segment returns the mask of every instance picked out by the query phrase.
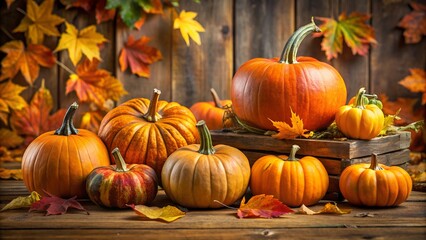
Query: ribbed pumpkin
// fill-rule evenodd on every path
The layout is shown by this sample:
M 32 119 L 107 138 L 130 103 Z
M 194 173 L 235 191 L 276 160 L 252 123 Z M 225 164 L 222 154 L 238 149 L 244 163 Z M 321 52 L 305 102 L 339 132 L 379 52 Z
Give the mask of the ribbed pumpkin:
M 347 92 L 345 83 L 338 71 L 328 64 L 309 57 L 296 57 L 298 48 L 303 39 L 310 33 L 320 31 L 313 21 L 298 29 L 290 38 L 286 44 L 280 58 L 258 58 L 252 59 L 240 66 L 233 78 L 231 88 L 231 98 L 234 112 L 239 118 L 248 124 L 265 130 L 277 130 L 270 121 L 284 121 L 290 125 L 291 110 L 297 114 L 303 121 L 305 129 L 316 130 L 325 128 L 331 124 L 339 107 L 346 103 Z
M 198 102 L 192 105 L 190 109 L 193 113 L 197 121 L 204 120 L 207 126 L 211 130 L 215 130 L 222 129 L 227 126 L 224 123 L 224 115 L 227 107 L 231 107 L 231 100 L 221 100 L 215 90 L 213 88 L 210 90 L 212 95 L 213 101 L 205 102 Z
M 197 122 L 197 127 L 200 133 L 201 143 L 189 145 L 181 148 L 170 155 L 164 165 L 162 172 L 163 187 L 168 197 L 175 202 L 183 206 L 190 208 L 218 208 L 223 206 L 215 201 L 216 200 L 228 205 L 233 203 L 244 195 L 248 186 L 250 177 L 250 166 L 247 157 L 239 150 L 230 146 L 220 144 L 213 147 L 210 133 L 204 121 Z
M 307 206 L 315 204 L 324 197 L 329 185 L 329 178 L 326 170 L 322 164 L 317 158 L 310 156 L 306 156 L 300 159 L 296 158 L 295 154 L 301 147 L 293 145 L 289 156 L 281 155 L 277 156 L 273 155 L 267 155 L 260 158 L 253 164 L 250 185 L 251 190 L 254 195 L 263 194 L 271 195 L 280 200 L 285 204 L 291 207 L 297 207 L 303 204 Z
M 403 169 L 397 166 L 392 166 L 390 167 L 382 164 L 378 164 L 377 159 L 377 155 L 373 154 L 371 158 L 371 164 L 366 164 L 362 163 L 349 166 L 342 173 L 339 180 L 339 187 L 342 194 L 349 202 L 354 205 L 374 207 L 383 207 L 396 206 L 406 201 L 412 189 L 412 181 L 408 173 Z
M 25 151 L 22 160 L 22 170 L 24 183 L 29 191 L 36 191 L 44 196 L 46 191 L 58 197 L 67 198 L 75 196 L 82 198 L 86 197 L 85 180 L 88 175 L 94 168 L 110 164 L 108 151 L 102 141 L 96 134 L 84 129 L 76 129 L 73 124 L 73 117 L 78 107 L 77 103 L 73 103 L 69 108 L 65 116 L 61 127 L 55 131 L 46 132 L 32 141 Z
M 127 163 L 136 163 L 145 164 L 153 168 L 156 172 L 159 179 L 163 165 L 168 156 L 180 147 L 198 142 L 198 133 L 195 125 L 196 121 L 194 116 L 188 108 L 175 102 L 159 101 L 161 90 L 155 89 L 151 100 L 143 98 L 136 98 L 123 103 L 106 114 L 101 123 L 98 134 L 104 142 L 109 150 L 118 147 L 124 158 Z
M 142 164 L 126 164 L 117 147 L 112 152 L 116 165 L 95 168 L 89 175 L 86 180 L 86 190 L 91 201 L 101 206 L 121 208 L 125 208 L 127 204 L 143 205 L 152 202 L 156 197 L 158 190 L 158 183 L 155 171 L 149 166 Z

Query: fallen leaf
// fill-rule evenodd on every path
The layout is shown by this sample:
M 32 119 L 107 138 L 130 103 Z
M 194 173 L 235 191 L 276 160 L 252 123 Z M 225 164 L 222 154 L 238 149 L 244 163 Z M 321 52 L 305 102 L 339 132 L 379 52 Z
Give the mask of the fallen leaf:
M 8 124 L 8 118 L 10 111 L 10 109 L 15 110 L 20 110 L 27 106 L 27 102 L 20 95 L 21 92 L 27 88 L 19 85 L 12 83 L 12 81 L 8 81 L 0 84 L 0 120 L 4 122 L 7 126 Z
M 273 124 L 278 130 L 277 134 L 272 135 L 272 137 L 279 139 L 292 139 L 297 137 L 300 136 L 307 138 L 313 135 L 313 133 L 306 129 L 304 129 L 303 122 L 304 121 L 290 109 L 291 111 L 291 122 L 292 126 L 291 126 L 285 122 L 279 121 L 274 121 L 270 120 Z
M 41 197 L 36 191 L 33 191 L 29 196 L 23 197 L 21 196 L 14 199 L 3 207 L 0 211 L 10 210 L 13 209 L 17 209 L 25 207 L 29 207 L 35 202 L 39 201 Z
M 21 73 L 27 81 L 31 86 L 39 74 L 40 66 L 51 68 L 55 65 L 56 59 L 51 50 L 43 45 L 37 44 L 29 44 L 26 50 L 23 42 L 18 40 L 14 40 L 4 44 L 4 45 L 0 47 L 0 51 L 6 52 L 7 56 L 1 61 L 2 69 L 2 73 L 0 77 L 0 81 L 6 79 L 13 79 L 20 70 Z
M 9 179 L 22 180 L 23 178 L 22 172 L 21 169 L 12 169 L 0 168 L 0 179 Z
M 47 192 L 44 192 L 48 195 L 47 196 L 43 196 L 39 201 L 32 203 L 31 207 L 29 211 L 46 211 L 46 216 L 49 215 L 59 215 L 64 214 L 67 212 L 68 208 L 73 208 L 81 211 L 85 211 L 89 216 L 89 212 L 76 200 L 77 196 L 67 199 L 63 199 L 53 195 Z
M 131 72 L 141 77 L 149 78 L 150 74 L 149 65 L 153 63 L 162 59 L 161 52 L 157 49 L 153 47 L 148 46 L 147 44 L 150 40 L 148 37 L 144 36 L 137 40 L 134 40 L 134 36 L 130 35 L 127 41 L 124 45 L 121 51 L 119 58 L 120 68 L 123 73 L 130 65 Z
M 419 92 L 423 93 L 422 98 L 422 105 L 426 104 L 426 71 L 422 69 L 416 68 L 412 68 L 414 69 L 409 69 L 411 74 L 403 79 L 403 80 L 399 81 L 399 84 L 403 86 L 410 91 L 415 93 Z
M 412 44 L 419 43 L 421 40 L 423 35 L 426 35 L 426 5 L 420 3 L 412 2 L 411 1 L 410 5 L 413 9 L 413 11 L 407 14 L 402 18 L 397 26 L 405 29 L 403 34 L 406 44 Z
M 313 215 L 318 213 L 314 211 L 309 208 L 303 204 L 298 210 L 297 213 L 300 214 Z
M 326 54 L 328 60 L 336 58 L 339 53 L 342 53 L 343 47 L 343 38 L 346 43 L 352 50 L 353 54 L 365 55 L 368 53 L 370 44 L 377 44 L 373 27 L 365 23 L 365 22 L 371 18 L 368 15 L 356 12 L 352 12 L 348 17 L 345 12 L 340 15 L 337 20 L 331 18 L 315 17 L 323 22 L 319 27 L 322 32 L 314 34 L 314 37 L 324 36 L 321 45 L 322 49 Z
M 7 148 L 12 148 L 16 147 L 20 145 L 24 142 L 24 139 L 15 132 L 5 128 L 1 128 L 0 131 L 0 146 L 9 147 Z
M 180 29 L 181 34 L 187 46 L 191 45 L 190 44 L 189 39 L 190 37 L 196 44 L 201 45 L 201 41 L 200 39 L 199 32 L 205 32 L 205 30 L 201 24 L 195 20 L 193 19 L 197 16 L 197 12 L 187 12 L 184 10 L 182 10 L 179 15 L 174 21 L 173 29 Z
M 138 205 L 130 204 L 132 205 L 127 205 L 127 206 L 132 208 L 138 215 L 152 219 L 159 219 L 163 220 L 167 222 L 171 222 L 176 220 L 184 216 L 185 216 L 186 213 L 173 206 L 168 205 L 168 206 L 162 208 L 154 207 L 150 207 L 143 205 Z
M 77 30 L 75 26 L 65 21 L 66 27 L 66 32 L 62 33 L 57 48 L 53 51 L 55 52 L 63 50 L 68 50 L 69 56 L 74 66 L 79 62 L 83 54 L 91 61 L 94 59 L 101 60 L 100 55 L 99 45 L 107 41 L 101 33 L 96 32 L 96 25 L 91 25 L 81 30 Z
M 326 203 L 324 207 L 320 210 L 318 211 L 314 211 L 310 209 L 304 205 L 301 206 L 297 212 L 299 214 L 315 215 L 318 214 L 349 214 L 351 211 L 351 209 L 347 209 L 343 210 L 338 207 L 336 203 L 332 203 L 328 202 L 330 203 Z
M 35 0 L 28 0 L 27 3 L 26 16 L 22 20 L 18 27 L 14 29 L 14 32 L 26 32 L 26 35 L 30 43 L 37 44 L 42 44 L 44 39 L 44 35 L 53 36 L 59 36 L 60 34 L 56 26 L 64 22 L 64 19 L 56 15 L 52 14 L 54 2 L 53 0 L 45 0 L 39 7 Z
M 237 214 L 239 218 L 247 218 L 254 217 L 269 218 L 278 217 L 284 214 L 293 213 L 293 211 L 280 201 L 272 196 L 274 195 L 268 195 L 262 194 L 260 195 L 256 195 L 250 198 L 246 204 L 245 202 L 245 198 L 242 199 L 239 209 L 237 210 Z

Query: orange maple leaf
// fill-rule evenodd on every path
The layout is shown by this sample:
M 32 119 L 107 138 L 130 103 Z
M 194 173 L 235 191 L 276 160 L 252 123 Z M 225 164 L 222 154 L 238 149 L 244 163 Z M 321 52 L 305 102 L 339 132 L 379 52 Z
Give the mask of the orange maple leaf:
M 401 119 L 396 119 L 395 122 L 396 125 L 404 125 L 423 119 L 423 110 L 421 109 L 418 111 L 414 111 L 416 103 L 419 101 L 415 98 L 397 98 L 396 101 L 390 101 L 386 94 L 380 94 L 379 97 L 383 104 L 383 109 L 384 114 L 389 115 L 393 115 L 399 111 L 398 116 Z
M 269 218 L 278 217 L 284 214 L 295 212 L 289 208 L 279 200 L 273 197 L 273 195 L 268 195 L 262 194 L 260 195 L 256 195 L 250 198 L 250 200 L 245 204 L 245 198 L 242 199 L 239 209 L 237 210 L 237 214 L 239 218 L 257 217 L 265 218 Z
M 420 4 L 422 3 L 411 2 L 410 5 L 413 9 L 413 11 L 405 15 L 398 24 L 397 26 L 405 29 L 403 34 L 406 44 L 413 44 L 417 43 L 421 41 L 423 35 L 426 35 L 426 5 Z
M 291 110 L 291 118 L 290 118 L 292 126 L 291 126 L 285 122 L 280 121 L 276 121 L 270 120 L 273 124 L 278 130 L 279 132 L 275 134 L 271 136 L 278 139 L 291 139 L 295 138 L 299 136 L 302 136 L 306 138 L 310 137 L 313 134 L 303 127 L 303 120 Z
M 66 85 L 66 94 L 75 91 L 78 97 L 81 102 L 93 102 L 101 109 L 105 109 L 104 105 L 107 100 L 110 99 L 117 102 L 123 95 L 127 94 L 120 81 L 115 78 L 107 71 L 103 69 L 98 69 L 99 61 L 95 59 L 92 61 L 85 59 L 82 63 L 78 64 L 76 70 L 76 74 L 71 74 Z
M 126 43 L 122 49 L 119 58 L 120 68 L 123 72 L 130 66 L 132 73 L 136 74 L 141 77 L 149 78 L 150 74 L 149 65 L 153 63 L 162 59 L 161 52 L 157 49 L 153 47 L 147 46 L 147 44 L 150 40 L 148 37 L 144 36 L 137 40 L 134 40 L 134 37 L 130 35 Z
M 86 129 L 95 133 L 97 133 L 99 129 L 101 121 L 106 114 L 106 112 L 101 110 L 96 110 L 94 111 L 89 111 L 84 114 L 81 121 L 80 128 Z
M 1 61 L 2 69 L 2 73 L 0 77 L 0 81 L 6 79 L 10 79 L 14 78 L 19 71 L 21 72 L 27 82 L 28 82 L 31 86 L 39 74 L 40 65 L 44 67 L 52 67 L 55 65 L 56 59 L 51 50 L 46 47 L 42 45 L 36 44 L 29 44 L 26 50 L 23 41 L 14 40 L 6 43 L 0 47 L 0 50 L 6 53 L 8 55 Z
M 7 81 L 7 82 L 0 84 L 0 120 L 3 121 L 7 126 L 8 122 L 8 118 L 10 111 L 9 109 L 15 110 L 19 110 L 27 106 L 27 102 L 20 95 L 21 92 L 27 88 L 19 85 L 15 84 L 10 81 Z
M 426 104 L 426 71 L 422 69 L 416 68 L 412 68 L 414 69 L 410 69 L 410 71 L 411 75 L 407 76 L 403 80 L 399 81 L 399 84 L 403 86 L 409 90 L 414 93 L 419 92 L 423 93 L 422 98 L 422 105 Z

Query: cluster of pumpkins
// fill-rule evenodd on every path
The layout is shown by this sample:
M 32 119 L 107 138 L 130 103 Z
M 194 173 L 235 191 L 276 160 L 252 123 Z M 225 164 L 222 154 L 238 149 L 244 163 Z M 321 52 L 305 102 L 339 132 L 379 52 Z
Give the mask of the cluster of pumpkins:
M 102 120 L 98 134 L 82 129 L 76 129 L 73 125 L 73 117 L 78 105 L 72 103 L 65 116 L 62 126 L 57 130 L 42 134 L 27 147 L 23 157 L 22 167 L 24 182 L 30 191 L 45 192 L 61 197 L 88 197 L 94 202 L 102 206 L 124 208 L 128 204 L 148 204 L 155 199 L 160 184 L 170 199 L 180 205 L 190 208 L 220 208 L 222 204 L 231 205 L 245 194 L 249 186 L 253 194 L 271 194 L 290 207 L 315 204 L 324 196 L 328 188 L 329 180 L 326 170 L 317 158 L 309 156 L 298 159 L 296 153 L 299 147 L 294 145 L 288 155 L 275 156 L 269 155 L 258 159 L 252 167 L 246 156 L 238 149 L 225 145 L 213 145 L 208 125 L 213 129 L 223 127 L 221 118 L 212 124 L 209 111 L 224 111 L 212 103 L 205 107 L 195 106 L 190 109 L 177 103 L 158 100 L 161 92 L 155 89 L 151 99 L 137 98 L 128 101 L 111 110 Z M 342 132 L 353 138 L 367 139 L 377 136 L 383 122 L 383 114 L 378 106 L 364 102 L 365 90 L 360 91 L 353 104 L 346 105 L 346 86 L 339 73 L 329 65 L 309 57 L 296 58 L 297 48 L 308 33 L 319 30 L 313 22 L 300 28 L 290 37 L 280 59 L 253 59 L 242 65 L 233 78 L 231 91 L 232 109 L 239 118 L 252 125 L 264 129 L 274 129 L 269 119 L 289 122 L 291 109 L 303 119 L 305 128 L 312 130 L 325 128 L 335 120 Z M 411 179 L 403 169 L 378 164 L 374 155 L 371 164 L 349 166 L 342 174 L 340 187 L 344 197 L 353 204 L 371 206 L 395 206 L 405 201 L 411 190 Z M 231 103 L 216 101 L 217 106 Z

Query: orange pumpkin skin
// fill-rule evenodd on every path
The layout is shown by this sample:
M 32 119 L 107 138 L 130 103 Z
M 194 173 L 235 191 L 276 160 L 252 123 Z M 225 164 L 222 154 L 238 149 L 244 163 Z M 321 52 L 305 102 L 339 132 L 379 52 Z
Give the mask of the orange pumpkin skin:
M 403 169 L 397 166 L 390 166 L 392 167 L 377 163 L 377 156 L 373 155 L 371 162 L 371 164 L 357 164 L 347 167 L 342 173 L 339 180 L 339 187 L 342 194 L 351 204 L 360 206 L 379 207 L 385 207 L 396 206 L 406 201 L 412 189 L 412 180 L 408 173 Z
M 98 135 L 104 142 L 110 152 L 115 148 L 118 147 L 123 157 L 128 164 L 136 163 L 141 164 L 146 164 L 154 169 L 159 179 L 161 175 L 161 170 L 165 161 L 169 155 L 179 148 L 198 141 L 198 133 L 195 125 L 196 121 L 194 116 L 188 108 L 175 102 L 157 101 L 161 92 L 155 88 L 152 100 L 140 98 L 130 100 L 118 106 L 106 114 L 101 123 Z
M 297 114 L 303 121 L 305 129 L 316 130 L 325 128 L 331 124 L 339 107 L 346 103 L 347 92 L 345 83 L 338 71 L 328 64 L 309 57 L 300 57 L 296 58 L 297 46 L 293 46 L 300 43 L 307 34 L 318 28 L 312 23 L 298 29 L 287 43 L 280 59 L 276 58 L 269 59 L 261 58 L 252 59 L 245 63 L 238 69 L 233 78 L 231 88 L 231 97 L 234 113 L 242 120 L 256 127 L 269 130 L 276 130 L 271 121 L 284 121 L 290 125 L 291 110 Z M 301 29 L 305 31 L 308 26 L 312 30 L 304 35 L 297 35 Z
M 56 196 L 64 198 L 74 197 L 83 198 L 87 196 L 85 188 L 85 179 L 94 168 L 109 165 L 109 154 L 101 139 L 96 134 L 84 129 L 78 129 L 78 133 L 69 135 L 55 134 L 55 131 L 46 132 L 32 141 L 25 151 L 22 160 L 22 166 L 23 180 L 26 186 L 29 191 L 37 191 L 39 194 L 46 195 L 45 191 Z M 63 126 L 72 123 L 72 117 L 78 105 L 75 102 L 69 109 L 65 117 Z M 75 130 L 73 126 L 66 126 L 71 127 Z
M 289 156 L 282 155 L 278 156 L 271 155 L 267 155 L 260 158 L 253 164 L 250 185 L 251 190 L 254 195 L 263 194 L 272 195 L 290 207 L 298 207 L 303 204 L 307 206 L 315 204 L 324 197 L 327 191 L 329 183 L 329 178 L 327 172 L 321 162 L 317 159 L 309 155 L 297 160 L 293 157 L 298 148 L 295 144 Z

